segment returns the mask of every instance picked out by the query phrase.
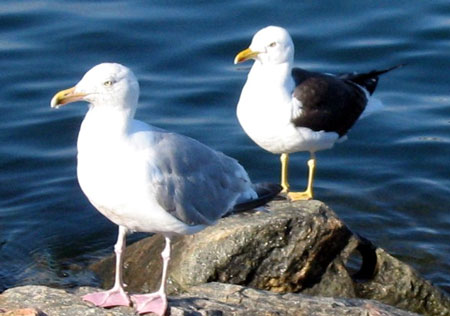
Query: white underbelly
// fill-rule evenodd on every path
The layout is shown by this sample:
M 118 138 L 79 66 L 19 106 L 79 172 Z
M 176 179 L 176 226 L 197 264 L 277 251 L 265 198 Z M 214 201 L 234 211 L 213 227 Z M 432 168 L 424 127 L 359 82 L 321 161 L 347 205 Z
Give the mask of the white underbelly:
M 131 231 L 148 232 L 168 234 L 178 233 L 179 234 L 188 234 L 194 231 L 199 230 L 180 221 L 161 207 L 157 200 L 150 184 L 145 182 L 145 177 L 140 178 L 133 175 L 133 171 L 125 168 L 112 168 L 106 161 L 96 163 L 96 159 L 92 157 L 83 157 L 79 155 L 77 171 L 80 187 L 91 203 L 98 211 L 114 223 L 125 227 Z M 114 174 L 111 174 L 111 170 L 115 170 Z
M 240 122 L 244 130 L 251 139 L 262 148 L 270 152 L 278 154 L 285 153 L 290 153 L 302 151 L 314 152 L 331 148 L 339 138 L 338 134 L 334 132 L 330 132 L 320 131 L 316 132 L 308 128 L 302 127 L 295 127 L 292 123 L 278 124 L 275 122 L 263 122 L 240 120 Z

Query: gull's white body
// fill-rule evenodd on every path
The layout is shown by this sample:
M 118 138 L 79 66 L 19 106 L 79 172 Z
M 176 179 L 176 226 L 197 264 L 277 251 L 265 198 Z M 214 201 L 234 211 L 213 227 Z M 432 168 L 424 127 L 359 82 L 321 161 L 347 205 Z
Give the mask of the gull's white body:
M 169 234 L 187 234 L 195 232 L 204 227 L 189 226 L 167 213 L 156 200 L 152 180 L 157 181 L 160 172 L 152 162 L 158 156 L 153 147 L 153 132 L 158 133 L 158 129 L 135 120 L 131 121 L 131 128 L 126 130 L 117 130 L 117 125 L 113 117 L 114 113 L 93 107 L 88 112 L 81 126 L 78 139 L 78 164 L 77 171 L 79 184 L 85 194 L 98 211 L 116 224 L 126 227 L 129 231 L 149 232 Z
M 238 201 L 251 199 L 256 197 L 247 174 L 237 162 L 221 153 L 215 151 L 190 138 L 154 127 L 137 120 L 131 119 L 126 126 L 121 127 L 123 118 L 122 114 L 108 108 L 91 107 L 81 125 L 78 141 L 78 180 L 83 191 L 94 206 L 104 215 L 116 224 L 121 225 L 132 231 L 162 233 L 167 235 L 195 233 L 222 216 Z M 190 176 L 193 186 L 206 184 L 208 191 L 216 194 L 220 191 L 228 196 L 224 204 L 215 206 L 221 211 L 206 217 L 207 223 L 186 224 L 169 213 L 158 200 L 158 186 L 167 179 L 168 170 L 163 169 L 161 160 L 170 158 L 176 161 L 179 157 L 174 157 L 174 148 L 178 151 L 188 150 L 193 155 L 182 157 L 192 169 L 186 170 L 184 174 L 177 174 L 179 178 L 174 181 L 174 185 L 184 186 L 185 177 Z M 220 175 L 224 181 L 229 181 L 229 187 L 223 187 L 218 183 L 207 181 L 219 176 L 210 174 L 223 171 L 219 169 L 208 169 L 208 166 L 216 168 L 232 168 L 233 173 Z M 175 203 L 193 203 L 192 199 L 208 201 L 208 196 L 191 195 Z M 209 212 L 215 212 L 212 208 Z

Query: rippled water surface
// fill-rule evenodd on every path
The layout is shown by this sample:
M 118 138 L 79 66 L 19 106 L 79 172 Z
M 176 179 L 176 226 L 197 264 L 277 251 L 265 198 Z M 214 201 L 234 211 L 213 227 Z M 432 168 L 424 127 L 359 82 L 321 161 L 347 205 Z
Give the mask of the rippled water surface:
M 233 66 L 233 58 L 237 52 L 247 47 L 254 32 L 263 27 L 272 24 L 284 26 L 291 32 L 296 46 L 296 65 L 313 70 L 329 72 L 363 71 L 404 63 L 409 64 L 382 77 L 375 95 L 386 104 L 383 110 L 358 122 L 349 134 L 349 140 L 319 154 L 315 196 L 330 205 L 351 228 L 411 265 L 435 284 L 450 292 L 450 73 L 450 2 L 446 1 L 283 1 L 147 1 L 18 1 L 2 0 L 0 5 L 0 290 L 19 284 L 41 283 L 67 287 L 96 282 L 84 267 L 89 261 L 111 252 L 116 236 L 116 227 L 94 210 L 80 191 L 76 177 L 76 137 L 87 105 L 78 103 L 56 111 L 49 108 L 49 101 L 55 92 L 74 85 L 90 67 L 104 61 L 120 62 L 133 69 L 140 81 L 142 93 L 137 117 L 152 124 L 191 136 L 238 159 L 246 168 L 254 181 L 279 181 L 279 158 L 257 147 L 243 132 L 235 118 L 235 107 L 250 65 Z M 305 185 L 307 153 L 291 155 L 291 184 L 299 189 Z

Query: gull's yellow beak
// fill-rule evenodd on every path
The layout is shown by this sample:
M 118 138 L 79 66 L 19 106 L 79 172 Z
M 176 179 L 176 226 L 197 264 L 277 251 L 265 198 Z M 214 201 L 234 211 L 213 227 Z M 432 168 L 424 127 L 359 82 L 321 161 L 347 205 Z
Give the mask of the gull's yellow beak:
M 249 59 L 255 58 L 259 53 L 259 52 L 252 51 L 250 48 L 248 48 L 242 51 L 237 54 L 234 60 L 234 64 L 240 63 L 245 61 Z
M 82 100 L 82 98 L 87 95 L 79 93 L 77 94 L 73 91 L 75 91 L 75 87 L 73 87 L 68 89 L 60 91 L 54 95 L 52 99 L 50 104 L 52 108 L 58 108 L 63 105 L 73 102 L 79 101 Z

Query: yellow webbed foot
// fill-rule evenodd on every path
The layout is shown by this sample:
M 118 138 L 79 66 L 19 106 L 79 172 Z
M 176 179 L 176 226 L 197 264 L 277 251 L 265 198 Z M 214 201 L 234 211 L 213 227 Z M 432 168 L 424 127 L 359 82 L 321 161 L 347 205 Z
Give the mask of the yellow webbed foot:
M 305 192 L 288 192 L 287 195 L 290 201 L 309 200 L 313 199 L 313 195 L 312 192 L 308 191 L 303 191 Z

